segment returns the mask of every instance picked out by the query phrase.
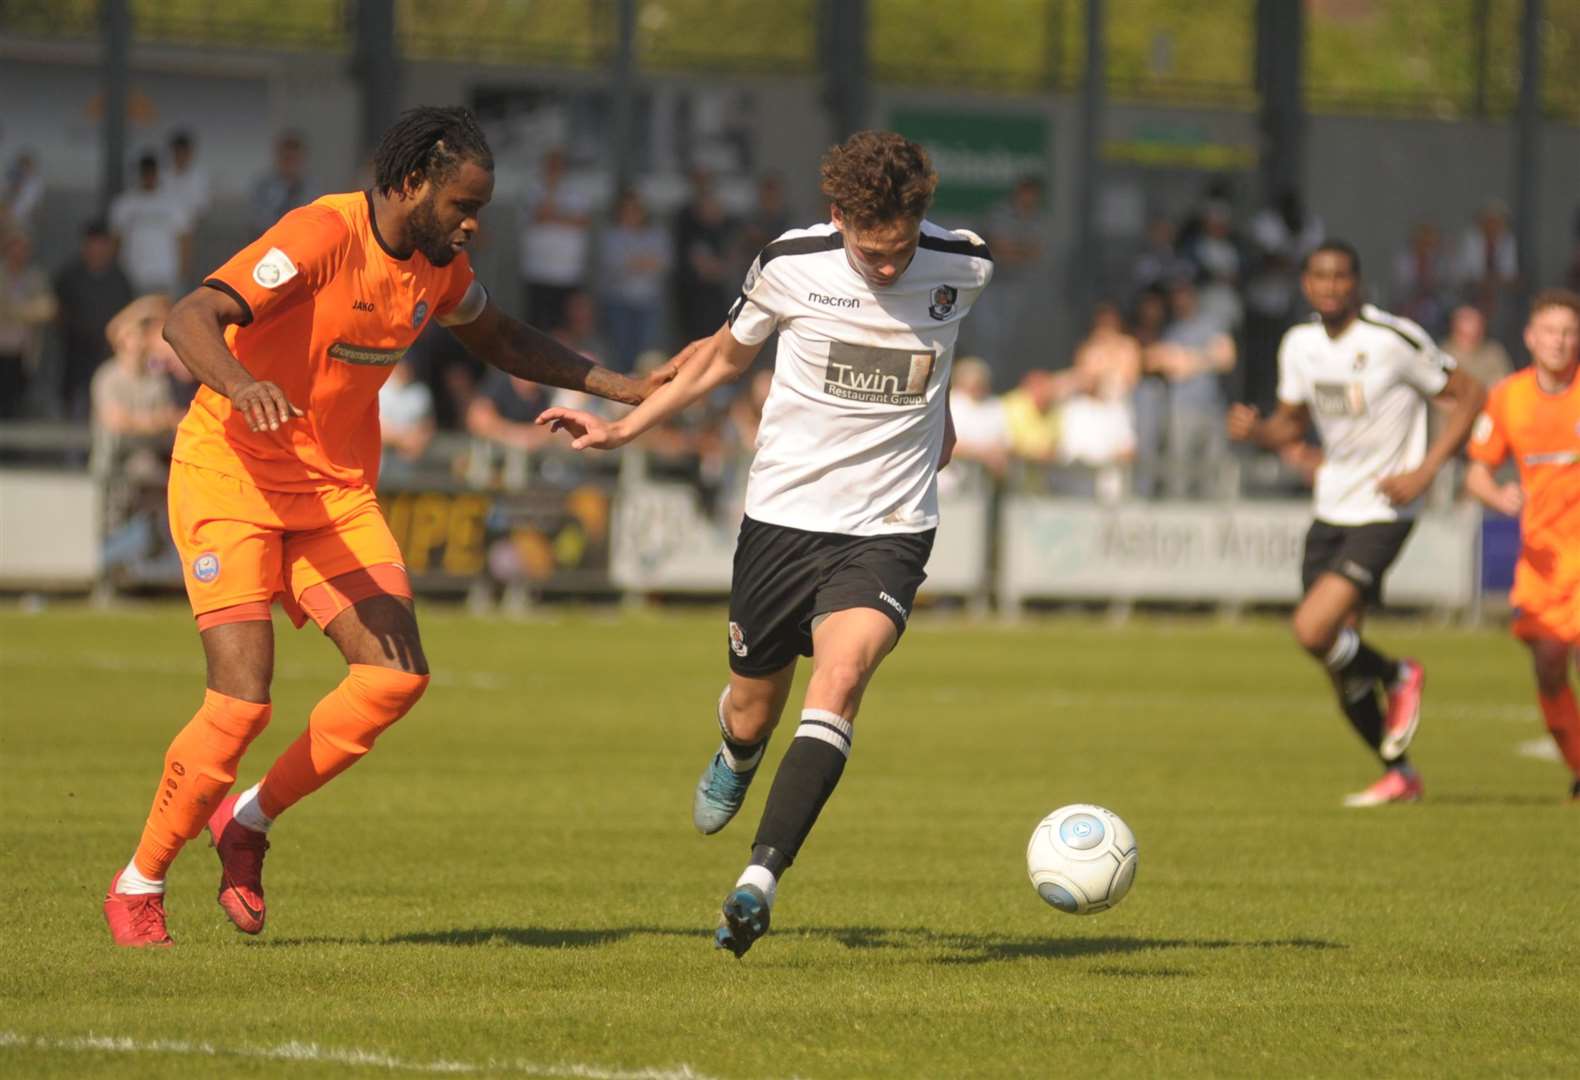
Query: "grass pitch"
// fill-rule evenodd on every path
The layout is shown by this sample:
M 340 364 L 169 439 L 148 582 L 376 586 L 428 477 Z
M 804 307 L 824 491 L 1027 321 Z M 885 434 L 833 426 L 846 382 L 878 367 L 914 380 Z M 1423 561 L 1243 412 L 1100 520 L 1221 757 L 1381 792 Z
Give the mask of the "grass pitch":
M 216 860 L 200 840 L 174 866 L 169 901 L 177 950 L 126 954 L 112 949 L 98 908 L 105 885 L 133 848 L 167 742 L 200 700 L 201 655 L 184 608 L 160 606 L 107 615 L 72 609 L 0 614 L 0 890 L 0 1069 L 10 1076 L 189 1075 L 301 1076 L 433 1072 L 602 1078 L 932 1076 L 1563 1076 L 1580 1060 L 1580 808 L 1561 805 L 1562 767 L 1514 753 L 1542 733 L 1522 652 L 1507 636 L 1379 624 L 1376 641 L 1427 663 L 1427 706 L 1416 753 L 1430 800 L 1422 805 L 1346 812 L 1338 797 L 1373 779 L 1373 767 L 1336 712 L 1323 679 L 1276 624 L 1050 622 L 1008 627 L 919 621 L 869 693 L 846 778 L 781 891 L 773 932 L 740 963 L 710 948 L 715 911 L 745 857 L 769 781 L 760 780 L 738 822 L 704 839 L 688 823 L 692 786 L 715 743 L 711 708 L 726 667 L 723 616 L 553 614 L 525 623 L 478 621 L 430 608 L 422 621 L 436 679 L 426 699 L 363 763 L 280 820 L 268 864 L 269 928 L 256 940 L 234 933 L 214 902 Z M 1081 919 L 1045 907 L 1024 878 L 1023 845 L 1043 813 L 1074 800 L 1109 805 L 1136 829 L 1142 855 L 1135 890 L 1116 911 Z M 341 672 L 329 642 L 281 628 L 275 718 L 242 765 L 241 782 L 253 782 Z

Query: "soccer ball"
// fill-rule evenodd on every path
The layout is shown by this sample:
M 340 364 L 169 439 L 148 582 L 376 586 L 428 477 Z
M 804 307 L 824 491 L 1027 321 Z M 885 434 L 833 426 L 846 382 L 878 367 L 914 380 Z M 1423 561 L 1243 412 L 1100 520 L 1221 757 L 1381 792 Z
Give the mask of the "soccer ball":
M 1029 877 L 1041 898 L 1060 911 L 1073 914 L 1092 914 L 1105 911 L 1119 903 L 1131 888 L 1137 866 L 1137 845 L 1133 832 L 1117 815 L 1102 807 L 1086 804 L 1072 804 L 1053 811 L 1036 826 L 1026 850 Z

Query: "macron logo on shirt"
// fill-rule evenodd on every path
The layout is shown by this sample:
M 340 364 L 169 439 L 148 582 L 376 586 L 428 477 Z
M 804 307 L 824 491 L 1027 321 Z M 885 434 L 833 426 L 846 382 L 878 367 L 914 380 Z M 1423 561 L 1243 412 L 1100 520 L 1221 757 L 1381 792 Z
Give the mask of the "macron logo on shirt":
M 807 294 L 808 302 L 826 306 L 850 309 L 861 307 L 861 301 L 856 298 L 842 297 L 819 293 L 814 291 Z

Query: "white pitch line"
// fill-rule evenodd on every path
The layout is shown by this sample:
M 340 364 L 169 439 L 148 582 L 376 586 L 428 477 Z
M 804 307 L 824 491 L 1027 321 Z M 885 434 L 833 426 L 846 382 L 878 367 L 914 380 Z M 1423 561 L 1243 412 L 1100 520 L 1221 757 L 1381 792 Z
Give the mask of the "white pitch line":
M 34 1037 L 0 1030 L 0 1049 L 13 1047 L 51 1051 L 94 1053 L 145 1053 L 330 1064 L 428 1074 L 458 1075 L 477 1074 L 503 1074 L 547 1078 L 569 1077 L 575 1080 L 715 1080 L 687 1065 L 628 1070 L 573 1063 L 550 1065 L 523 1060 L 491 1058 L 476 1062 L 454 1060 L 412 1061 L 379 1051 L 350 1048 L 322 1047 L 315 1043 L 293 1041 L 269 1046 L 219 1046 L 211 1043 L 161 1039 L 140 1040 L 125 1036 L 88 1035 L 65 1038 Z
M 1561 758 L 1558 748 L 1554 741 L 1549 738 L 1543 738 L 1523 741 L 1516 745 L 1515 752 L 1520 756 L 1546 761 L 1559 762 Z

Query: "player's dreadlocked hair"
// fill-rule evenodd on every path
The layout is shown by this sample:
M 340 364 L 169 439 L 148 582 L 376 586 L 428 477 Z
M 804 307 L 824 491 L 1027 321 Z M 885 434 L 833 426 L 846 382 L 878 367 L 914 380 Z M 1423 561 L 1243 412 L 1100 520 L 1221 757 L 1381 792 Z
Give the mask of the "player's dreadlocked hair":
M 466 108 L 421 106 L 406 111 L 382 136 L 374 154 L 374 183 L 382 194 L 391 195 L 403 189 L 408 179 L 416 174 L 438 185 L 453 176 L 463 161 L 470 161 L 491 172 L 494 167 L 493 157 L 485 137 L 474 116 Z
M 926 214 L 939 180 L 923 147 L 894 132 L 868 130 L 856 133 L 826 153 L 821 164 L 821 191 L 856 228 L 866 229 L 900 220 L 919 220 Z

